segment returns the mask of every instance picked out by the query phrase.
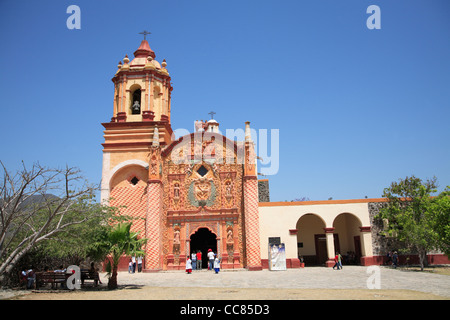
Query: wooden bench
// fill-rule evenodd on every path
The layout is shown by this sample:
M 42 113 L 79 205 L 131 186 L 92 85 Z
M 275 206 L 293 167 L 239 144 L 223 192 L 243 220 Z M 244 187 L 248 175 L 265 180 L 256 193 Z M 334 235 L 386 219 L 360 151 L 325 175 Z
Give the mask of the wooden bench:
M 49 283 L 51 284 L 52 289 L 56 287 L 56 289 L 58 284 L 62 284 L 62 287 L 65 287 L 67 279 L 70 275 L 70 274 L 59 272 L 37 272 L 36 275 L 36 289 L 39 289 L 39 287 Z
M 99 276 L 98 272 L 92 273 L 94 272 L 91 272 L 87 269 L 82 269 L 80 270 L 81 274 L 81 284 L 84 285 L 84 281 L 87 280 L 92 280 L 94 281 L 94 285 L 97 286 L 99 281 Z

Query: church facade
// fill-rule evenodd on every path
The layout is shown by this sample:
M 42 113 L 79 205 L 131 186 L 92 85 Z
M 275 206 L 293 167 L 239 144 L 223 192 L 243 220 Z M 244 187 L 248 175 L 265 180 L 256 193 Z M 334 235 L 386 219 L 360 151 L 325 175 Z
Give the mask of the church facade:
M 250 134 L 250 122 L 245 122 L 245 141 L 231 141 L 221 134 L 217 120 L 195 121 L 195 131 L 175 140 L 171 124 L 171 93 L 173 89 L 166 61 L 158 62 L 154 51 L 144 39 L 131 60 L 127 56 L 120 62 L 112 81 L 114 85 L 113 116 L 109 122 L 103 123 L 104 131 L 101 201 L 120 208 L 121 214 L 135 217 L 132 228 L 148 240 L 145 248 L 144 271 L 151 272 L 163 270 L 184 270 L 187 255 L 201 250 L 205 266 L 207 249 L 212 249 L 220 258 L 224 269 L 246 268 L 250 270 L 259 270 L 269 267 L 269 243 L 284 243 L 285 249 L 286 267 L 298 268 L 303 264 L 332 266 L 335 253 L 340 252 L 350 262 L 364 265 L 381 264 L 388 248 L 380 238 L 380 227 L 374 221 L 374 213 L 385 199 L 368 199 L 292 202 L 270 202 L 268 191 L 268 181 L 258 181 L 257 176 L 255 147 Z M 448 263 L 447 258 L 437 255 L 436 261 Z M 125 259 L 121 269 L 128 268 Z
M 112 80 L 114 84 L 114 109 L 111 121 L 104 124 L 103 164 L 101 197 L 111 205 L 121 207 L 121 213 L 138 218 L 133 224 L 134 231 L 138 231 L 149 240 L 145 249 L 144 270 L 151 271 L 184 269 L 186 258 L 191 252 L 200 250 L 205 258 L 209 248 L 221 256 L 223 268 L 247 268 L 251 270 L 261 270 L 257 180 L 254 147 L 250 134 L 250 124 L 246 122 L 246 139 L 241 142 L 231 141 L 219 133 L 219 123 L 213 119 L 207 122 L 196 121 L 195 132 L 173 141 L 171 123 L 171 80 L 164 60 L 160 65 L 147 41 L 143 40 L 131 61 L 127 56 L 119 63 L 117 71 Z

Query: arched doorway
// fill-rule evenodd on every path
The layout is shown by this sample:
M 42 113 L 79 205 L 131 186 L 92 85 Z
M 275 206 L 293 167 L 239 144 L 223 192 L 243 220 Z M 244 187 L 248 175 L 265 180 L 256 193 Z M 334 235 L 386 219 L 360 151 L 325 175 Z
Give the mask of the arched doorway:
M 208 249 L 212 249 L 214 253 L 217 253 L 217 239 L 216 235 L 207 228 L 199 228 L 196 232 L 191 235 L 190 240 L 190 247 L 191 253 L 200 250 L 202 253 L 202 264 L 203 268 L 207 268 L 208 259 L 207 257 Z
M 335 228 L 334 232 L 339 235 L 340 246 L 340 252 L 344 259 L 344 264 L 360 264 L 360 259 L 362 255 L 361 249 L 360 228 L 362 226 L 361 222 L 358 217 L 350 213 L 341 213 L 334 219 L 333 226 Z M 339 251 L 337 247 L 335 251 Z
M 305 214 L 297 220 L 296 229 L 298 230 L 297 237 L 298 257 L 302 256 L 306 265 L 323 265 L 327 260 L 327 250 L 326 237 L 324 233 L 325 223 L 321 217 L 315 214 Z

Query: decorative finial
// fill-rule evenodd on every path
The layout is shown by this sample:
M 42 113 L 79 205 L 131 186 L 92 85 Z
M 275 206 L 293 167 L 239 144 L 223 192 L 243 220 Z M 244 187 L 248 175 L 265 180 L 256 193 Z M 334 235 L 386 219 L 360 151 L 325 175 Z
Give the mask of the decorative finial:
M 153 136 L 152 145 L 152 147 L 158 147 L 160 146 L 159 139 L 159 131 L 157 126 L 155 125 Z
M 246 142 L 251 141 L 251 137 L 250 122 L 248 121 L 246 122 L 245 123 L 245 140 Z
M 213 119 L 213 117 L 216 113 L 213 111 L 209 112 L 211 113 L 207 113 L 211 115 L 211 119 Z

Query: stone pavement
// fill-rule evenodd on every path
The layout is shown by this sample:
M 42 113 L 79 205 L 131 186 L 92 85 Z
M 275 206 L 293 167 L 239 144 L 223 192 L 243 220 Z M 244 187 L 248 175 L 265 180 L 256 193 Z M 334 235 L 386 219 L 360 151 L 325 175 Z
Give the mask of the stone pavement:
M 129 274 L 125 271 L 118 274 L 118 285 L 134 285 L 139 286 L 189 288 L 199 287 L 232 288 L 267 288 L 300 289 L 368 289 L 367 283 L 369 278 L 375 273 L 367 273 L 367 267 L 357 266 L 345 266 L 341 271 L 323 267 L 308 267 L 301 269 L 289 269 L 285 271 L 273 271 L 221 270 L 219 274 L 207 270 L 195 271 L 189 275 L 182 271 L 165 271 L 157 273 L 141 273 Z M 391 290 L 413 290 L 438 295 L 443 297 L 450 298 L 450 276 L 422 272 L 408 271 L 383 267 L 379 267 L 380 282 L 380 289 Z

